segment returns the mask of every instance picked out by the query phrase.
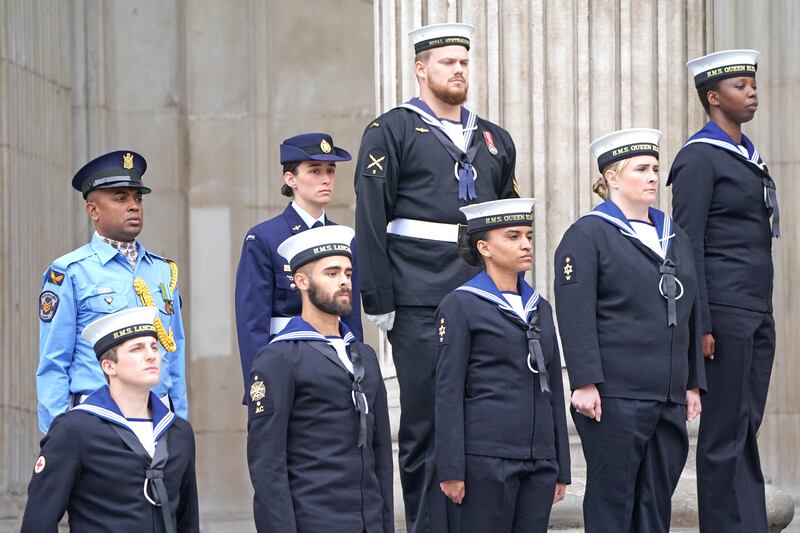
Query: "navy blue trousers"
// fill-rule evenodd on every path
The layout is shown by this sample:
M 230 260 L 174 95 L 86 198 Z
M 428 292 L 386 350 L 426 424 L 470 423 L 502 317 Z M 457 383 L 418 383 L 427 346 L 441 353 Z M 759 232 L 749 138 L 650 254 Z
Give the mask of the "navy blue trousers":
M 775 352 L 775 329 L 772 315 L 730 307 L 711 305 L 711 312 L 716 346 L 714 360 L 705 359 L 708 393 L 704 396 L 698 441 L 697 460 L 698 501 L 701 533 L 768 533 L 764 483 L 757 443 L 757 432 L 762 422 Z
M 388 333 L 399 385 L 401 414 L 398 436 L 400 480 L 402 485 L 407 529 L 408 533 L 444 533 L 448 531 L 448 511 L 446 498 L 440 489 L 435 470 L 434 443 L 435 387 L 435 356 L 437 341 L 434 321 L 435 307 L 421 307 L 401 306 L 396 309 L 394 326 Z
M 461 533 L 546 533 L 558 474 L 558 463 L 554 460 L 519 460 L 466 454 L 465 498 L 460 505 L 447 501 L 451 514 L 451 531 Z
M 587 465 L 587 484 L 583 504 L 585 533 L 668 533 L 671 515 L 671 497 L 677 485 L 688 455 L 688 438 L 685 406 L 676 403 L 603 397 L 602 402 L 602 417 L 599 423 L 571 410 L 581 441 Z

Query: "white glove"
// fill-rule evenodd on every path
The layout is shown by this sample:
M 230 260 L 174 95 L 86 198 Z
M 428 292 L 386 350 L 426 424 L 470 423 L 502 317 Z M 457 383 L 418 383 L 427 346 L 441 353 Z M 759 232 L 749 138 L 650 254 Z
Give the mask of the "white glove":
M 373 325 L 379 329 L 384 332 L 388 332 L 393 328 L 395 316 L 395 311 L 391 311 L 391 312 L 383 314 L 377 315 L 372 315 L 366 314 L 367 318 Z

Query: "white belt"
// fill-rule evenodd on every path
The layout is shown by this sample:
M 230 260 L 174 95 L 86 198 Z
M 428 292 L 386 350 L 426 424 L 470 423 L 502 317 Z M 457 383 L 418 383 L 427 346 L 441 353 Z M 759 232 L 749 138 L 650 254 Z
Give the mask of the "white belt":
M 420 239 L 434 240 L 448 242 L 457 243 L 459 227 L 458 224 L 451 224 L 431 222 L 419 220 L 403 218 L 398 218 L 389 222 L 386 229 L 387 233 Z
M 272 317 L 270 320 L 270 335 L 275 335 L 279 333 L 287 326 L 289 322 L 293 317 Z

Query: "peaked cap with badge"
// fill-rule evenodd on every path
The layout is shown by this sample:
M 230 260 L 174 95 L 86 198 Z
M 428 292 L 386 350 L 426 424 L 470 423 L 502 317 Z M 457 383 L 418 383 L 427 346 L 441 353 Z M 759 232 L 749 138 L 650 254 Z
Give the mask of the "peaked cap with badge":
M 129 150 L 119 150 L 102 155 L 88 162 L 79 170 L 75 174 L 72 180 L 72 187 L 82 193 L 85 199 L 89 192 L 95 189 L 110 188 L 137 188 L 141 194 L 148 194 L 152 190 L 143 184 L 142 177 L 147 168 L 146 159 L 137 153 Z
M 331 135 L 324 133 L 305 133 L 285 139 L 280 146 L 280 163 L 283 164 L 294 162 L 309 161 L 322 161 L 333 162 L 348 161 L 352 159 L 351 153 L 342 148 L 335 146 Z

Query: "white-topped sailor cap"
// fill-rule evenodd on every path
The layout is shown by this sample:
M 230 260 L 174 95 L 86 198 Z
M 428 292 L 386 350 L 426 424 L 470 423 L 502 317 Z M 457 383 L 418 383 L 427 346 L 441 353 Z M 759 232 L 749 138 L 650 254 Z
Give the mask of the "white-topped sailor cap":
M 699 87 L 708 82 L 733 77 L 755 77 L 758 59 L 760 55 L 760 51 L 749 49 L 738 49 L 721 51 L 690 60 L 687 64 L 690 73 L 694 79 L 695 86 Z
M 346 226 L 336 225 L 329 225 L 310 229 L 294 235 L 282 242 L 278 247 L 277 252 L 289 262 L 291 271 L 294 272 L 299 268 L 308 263 L 327 256 L 340 255 L 348 257 L 352 257 L 350 245 L 354 236 L 354 230 Z
M 509 198 L 468 205 L 458 209 L 465 215 L 467 222 L 467 232 L 471 234 L 496 228 L 518 226 L 530 226 L 533 221 L 533 208 L 536 198 Z
M 616 131 L 605 135 L 597 139 L 590 144 L 590 150 L 592 157 L 596 160 L 600 173 L 611 164 L 621 160 L 640 155 L 651 155 L 659 159 L 659 148 L 658 144 L 662 135 L 660 130 L 645 128 L 630 128 Z
M 157 338 L 154 322 L 158 315 L 159 311 L 157 307 L 137 307 L 125 309 L 92 321 L 83 329 L 81 337 L 92 344 L 98 358 L 108 350 L 130 339 L 145 336 L 150 336 Z
M 475 29 L 473 25 L 466 23 L 442 23 L 440 24 L 433 24 L 414 29 L 408 34 L 414 44 L 415 54 L 434 48 L 453 45 L 458 45 L 463 46 L 469 50 L 470 46 L 470 36 L 474 33 Z

